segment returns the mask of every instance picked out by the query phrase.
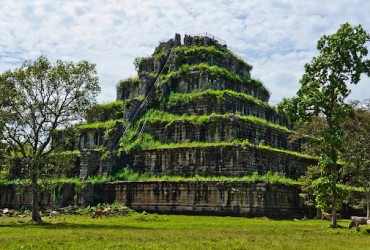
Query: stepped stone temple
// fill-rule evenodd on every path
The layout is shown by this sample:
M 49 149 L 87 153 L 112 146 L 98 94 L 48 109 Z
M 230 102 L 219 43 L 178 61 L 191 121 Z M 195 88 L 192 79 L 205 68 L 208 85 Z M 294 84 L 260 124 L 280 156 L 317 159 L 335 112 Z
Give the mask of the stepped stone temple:
M 254 174 L 278 173 L 295 180 L 304 174 L 308 166 L 316 163 L 316 159 L 300 153 L 304 138 L 290 143 L 289 136 L 293 132 L 284 115 L 268 104 L 270 93 L 261 81 L 252 78 L 252 66 L 242 60 L 228 49 L 225 41 L 206 33 L 194 36 L 185 35 L 182 43 L 180 35 L 176 34 L 174 39 L 159 43 L 151 57 L 137 57 L 134 63 L 138 73 L 137 77 L 120 81 L 117 85 L 117 102 L 98 105 L 86 116 L 87 124 L 79 126 L 80 135 L 73 145 L 66 146 L 66 150 L 80 150 L 73 173 L 84 180 L 91 176 L 114 175 L 129 166 L 133 171 L 158 176 L 195 176 L 210 177 L 215 176 L 240 177 Z M 299 185 L 273 184 L 261 181 L 252 182 L 237 180 L 233 181 L 166 181 L 114 182 L 101 185 L 98 191 L 93 187 L 85 190 L 81 196 L 82 204 L 119 201 L 134 209 L 156 212 L 219 214 L 256 216 L 286 216 L 303 212 L 303 206 L 299 194 Z

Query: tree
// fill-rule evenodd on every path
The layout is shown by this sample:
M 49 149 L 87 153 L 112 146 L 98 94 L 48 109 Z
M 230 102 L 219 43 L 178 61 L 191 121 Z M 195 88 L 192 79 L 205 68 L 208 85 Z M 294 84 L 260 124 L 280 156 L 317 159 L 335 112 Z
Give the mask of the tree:
M 364 190 L 366 199 L 367 217 L 370 217 L 370 99 L 363 102 L 356 101 L 351 103 L 351 105 L 355 110 L 354 117 L 346 120 L 344 123 L 344 142 L 342 154 L 343 160 L 346 162 L 344 170 L 344 174 L 349 175 L 349 183 L 362 187 Z
M 20 68 L 13 71 L 7 71 L 0 75 L 0 87 L 12 91 L 12 98 L 6 98 L 0 95 L 0 113 L 2 117 L 2 129 L 0 138 L 7 146 L 5 157 L 15 156 L 20 159 L 22 169 L 30 181 L 32 193 L 32 220 L 38 223 L 42 222 L 38 209 L 39 195 L 39 179 L 49 171 L 48 167 L 55 164 L 56 155 L 59 154 L 58 148 L 60 144 L 52 142 L 53 136 L 58 130 L 66 130 L 80 120 L 85 111 L 95 103 L 95 98 L 100 90 L 95 65 L 84 61 L 78 63 L 57 61 L 53 66 L 46 57 L 41 56 L 34 61 L 26 61 Z M 51 163 L 47 161 L 53 159 Z
M 370 77 L 370 61 L 366 59 L 368 51 L 365 45 L 370 40 L 370 36 L 360 25 L 353 27 L 350 24 L 346 23 L 339 28 L 337 32 L 331 35 L 325 35 L 317 42 L 317 48 L 320 52 L 318 56 L 313 58 L 311 62 L 305 65 L 305 72 L 300 80 L 301 86 L 297 93 L 297 96 L 290 99 L 284 99 L 279 108 L 286 112 L 288 119 L 293 122 L 302 122 L 308 124 L 319 117 L 325 120 L 327 127 L 310 142 L 320 151 L 319 160 L 320 177 L 312 183 L 316 199 L 319 206 L 327 204 L 326 194 L 330 194 L 331 199 L 330 201 L 332 213 L 332 226 L 337 227 L 336 213 L 338 200 L 338 196 L 341 191 L 338 185 L 339 173 L 338 157 L 343 143 L 343 123 L 352 113 L 352 108 L 344 102 L 350 93 L 348 84 L 357 84 L 361 78 L 361 74 L 365 73 Z

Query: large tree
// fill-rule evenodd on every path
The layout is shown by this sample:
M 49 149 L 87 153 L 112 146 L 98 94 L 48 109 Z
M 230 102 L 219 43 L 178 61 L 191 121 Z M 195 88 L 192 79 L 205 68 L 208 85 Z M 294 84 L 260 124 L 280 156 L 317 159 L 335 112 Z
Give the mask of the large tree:
M 344 122 L 344 141 L 342 157 L 345 162 L 344 174 L 348 177 L 348 182 L 353 185 L 362 187 L 364 190 L 366 203 L 367 217 L 370 217 L 370 99 L 361 102 L 357 101 L 351 102 L 351 106 L 355 109 L 354 116 Z
M 7 71 L 0 75 L 0 87 L 12 95 L 0 95 L 0 111 L 2 122 L 2 126 L 0 138 L 8 150 L 3 154 L 7 157 L 17 157 L 20 161 L 23 171 L 30 181 L 32 192 L 32 220 L 36 222 L 42 222 L 39 212 L 38 204 L 39 200 L 39 184 L 38 179 L 45 173 L 44 168 L 49 167 L 51 163 L 47 159 L 56 159 L 58 144 L 51 141 L 57 130 L 66 130 L 81 119 L 85 111 L 95 103 L 95 99 L 100 90 L 95 65 L 84 61 L 78 63 L 59 61 L 52 65 L 47 58 L 41 56 L 34 61 L 27 61 L 19 68 L 12 71 Z
M 327 127 L 311 141 L 320 152 L 319 159 L 319 163 L 320 177 L 313 182 L 312 186 L 316 195 L 316 201 L 319 206 L 327 203 L 326 194 L 330 194 L 331 199 L 330 201 L 332 214 L 335 215 L 337 211 L 338 196 L 341 190 L 338 185 L 339 173 L 338 157 L 343 143 L 343 123 L 352 113 L 352 107 L 344 102 L 350 93 L 349 84 L 356 84 L 360 81 L 361 75 L 364 73 L 370 76 L 370 61 L 366 58 L 368 51 L 365 45 L 370 40 L 370 36 L 360 25 L 353 27 L 347 23 L 341 25 L 337 32 L 331 35 L 324 35 L 317 43 L 317 48 L 319 51 L 319 55 L 313 58 L 311 62 L 305 65 L 305 72 L 300 80 L 301 86 L 297 93 L 297 96 L 290 99 L 284 99 L 279 106 L 286 112 L 289 119 L 294 122 L 309 123 L 313 121 L 319 117 L 325 121 Z M 336 216 L 332 217 L 332 226 L 336 228 L 337 224 Z

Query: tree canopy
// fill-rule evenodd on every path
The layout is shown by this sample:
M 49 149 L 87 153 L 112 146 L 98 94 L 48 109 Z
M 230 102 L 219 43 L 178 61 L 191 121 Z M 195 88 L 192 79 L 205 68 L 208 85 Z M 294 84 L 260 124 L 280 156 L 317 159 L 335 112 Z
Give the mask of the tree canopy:
M 338 195 L 342 192 L 337 184 L 339 176 L 338 156 L 343 146 L 343 123 L 347 118 L 353 114 L 352 107 L 344 101 L 350 93 L 349 84 L 357 84 L 360 80 L 363 73 L 370 77 L 370 61 L 366 58 L 368 51 L 366 44 L 370 40 L 370 36 L 360 25 L 353 27 L 350 24 L 346 23 L 341 25 L 337 32 L 331 35 L 325 35 L 318 40 L 317 47 L 319 51 L 319 55 L 313 58 L 311 62 L 305 65 L 305 72 L 300 80 L 301 86 L 296 96 L 290 99 L 284 99 L 279 108 L 285 111 L 290 121 L 299 123 L 308 124 L 313 121 L 318 117 L 323 118 L 327 126 L 322 132 L 316 135 L 311 141 L 320 153 L 319 157 L 320 177 L 312 183 L 317 202 L 319 206 L 327 206 L 328 202 L 328 194 L 330 194 L 332 214 L 336 214 L 338 199 Z M 336 218 L 334 215 L 332 221 L 332 226 L 337 226 Z
M 351 106 L 355 109 L 354 115 L 351 119 L 347 119 L 344 123 L 344 141 L 342 153 L 342 157 L 345 163 L 345 166 L 343 170 L 344 175 L 348 178 L 348 182 L 353 185 L 358 186 L 363 188 L 366 196 L 367 217 L 370 217 L 370 99 L 369 99 L 362 102 L 358 101 L 351 102 Z
M 53 143 L 53 135 L 59 130 L 66 130 L 82 119 L 85 111 L 95 103 L 95 99 L 100 90 L 95 65 L 83 60 L 77 63 L 60 61 L 59 59 L 53 66 L 46 57 L 41 56 L 34 61 L 27 61 L 19 68 L 12 71 L 7 71 L 0 75 L 0 112 L 2 119 L 0 126 L 0 140 L 7 146 L 3 149 L 8 150 L 3 155 L 7 157 L 17 157 L 21 162 L 21 166 L 31 182 L 33 196 L 32 217 L 34 221 L 42 222 L 38 211 L 38 178 L 47 172 L 42 170 L 48 165 L 47 160 L 56 157 L 51 154 L 57 154 L 58 143 Z

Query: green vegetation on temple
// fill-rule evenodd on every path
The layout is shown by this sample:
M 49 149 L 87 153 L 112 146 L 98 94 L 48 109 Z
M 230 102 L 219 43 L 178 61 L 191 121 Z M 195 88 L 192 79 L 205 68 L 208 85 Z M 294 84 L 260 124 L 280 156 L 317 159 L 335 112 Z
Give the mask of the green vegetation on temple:
M 94 129 L 105 128 L 105 129 L 114 127 L 115 125 L 120 123 L 121 124 L 123 123 L 123 119 L 120 119 L 116 120 L 110 120 L 103 122 L 89 123 L 87 124 L 77 125 L 76 128 L 81 130 L 90 129 Z
M 122 99 L 117 101 L 104 104 L 99 104 L 94 106 L 90 109 L 88 110 L 86 115 L 85 118 L 87 122 L 88 123 L 103 122 L 109 120 L 117 120 L 122 118 L 123 114 L 123 103 Z
M 197 174 L 193 176 L 168 175 L 156 176 L 152 176 L 148 174 L 135 172 L 129 167 L 123 167 L 120 171 L 113 175 L 103 176 L 91 176 L 86 179 L 88 180 L 82 180 L 78 178 L 69 178 L 63 177 L 44 180 L 40 180 L 40 182 L 45 181 L 52 185 L 56 185 L 67 184 L 75 184 L 81 186 L 87 183 L 104 183 L 120 181 L 173 181 L 177 182 L 184 181 L 213 181 L 232 182 L 236 181 L 255 182 L 264 181 L 272 184 L 276 183 L 297 185 L 301 183 L 297 181 L 276 173 L 267 172 L 267 173 L 263 175 L 259 175 L 257 171 L 249 175 L 233 177 L 227 176 L 202 176 Z M 26 186 L 31 183 L 27 180 L 21 180 L 18 179 L 14 180 L 0 180 L 0 185 L 17 185 Z
M 130 85 L 128 84 L 136 85 L 140 83 L 139 77 L 132 77 L 124 80 L 120 80 L 117 85 L 118 86 L 121 88 L 125 88 L 123 87 Z
M 120 146 L 119 151 L 128 153 L 135 150 L 165 149 L 182 148 L 209 147 L 238 147 L 249 146 L 268 150 L 273 151 L 284 153 L 308 159 L 316 159 L 318 158 L 309 155 L 293 151 L 282 149 L 275 148 L 261 144 L 258 145 L 251 143 L 247 140 L 234 140 L 230 141 L 210 142 L 203 142 L 197 141 L 187 142 L 167 143 L 163 143 L 155 139 L 151 134 L 144 132 L 138 132 L 142 125 L 135 124 L 135 125 L 128 129 L 122 137 L 120 141 Z
M 205 96 L 211 96 L 215 98 L 220 103 L 225 100 L 227 96 L 232 96 L 245 103 L 249 103 L 265 107 L 270 110 L 276 112 L 276 109 L 267 103 L 260 100 L 250 95 L 241 92 L 237 92 L 232 90 L 223 90 L 208 89 L 200 91 L 187 93 L 179 93 L 171 92 L 171 94 L 162 98 L 160 103 L 167 107 L 174 107 L 180 104 L 186 104 L 192 101 L 199 101 L 203 100 Z
M 220 50 L 214 46 L 180 46 L 173 49 L 173 53 L 175 54 L 174 62 L 176 65 L 180 65 L 185 64 L 191 61 L 194 61 L 200 58 L 207 57 L 209 63 L 220 58 L 223 59 L 227 58 L 229 56 L 233 58 L 249 70 L 252 70 L 253 67 L 237 56 L 229 50 L 227 49 Z
M 285 127 L 267 121 L 267 120 L 253 116 L 246 116 L 232 113 L 220 114 L 213 113 L 209 115 L 178 115 L 166 112 L 156 109 L 152 109 L 147 111 L 145 115 L 138 122 L 156 123 L 160 122 L 163 123 L 167 123 L 168 126 L 178 121 L 184 121 L 189 122 L 195 125 L 198 125 L 207 123 L 211 123 L 219 119 L 224 119 L 228 120 L 232 118 L 236 118 L 240 120 L 248 121 L 261 124 L 281 130 L 288 132 L 294 132 Z
M 178 78 L 186 76 L 186 74 L 192 71 L 199 71 L 203 72 L 207 70 L 209 72 L 209 76 L 215 79 L 219 77 L 223 78 L 237 84 L 244 85 L 250 87 L 256 87 L 261 89 L 264 94 L 269 95 L 268 89 L 264 86 L 260 80 L 256 80 L 248 77 L 242 76 L 226 69 L 215 65 L 212 66 L 206 63 L 202 63 L 198 64 L 192 65 L 187 64 L 183 64 L 177 71 L 172 71 L 165 75 L 160 76 L 161 81 L 167 81 L 172 78 Z

